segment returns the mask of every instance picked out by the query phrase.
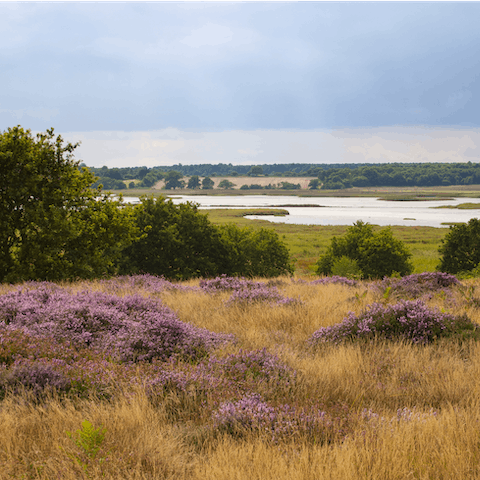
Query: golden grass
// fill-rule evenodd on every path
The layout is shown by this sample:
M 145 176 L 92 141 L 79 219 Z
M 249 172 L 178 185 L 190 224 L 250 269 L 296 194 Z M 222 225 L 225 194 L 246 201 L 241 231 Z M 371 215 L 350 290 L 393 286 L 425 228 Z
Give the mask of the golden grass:
M 262 480 L 305 479 L 480 479 L 480 344 L 470 341 L 462 343 L 445 340 L 424 347 L 400 342 L 377 342 L 336 346 L 327 345 L 314 351 L 307 347 L 307 340 L 318 327 L 336 324 L 350 311 L 359 312 L 374 301 L 388 301 L 365 284 L 355 287 L 293 283 L 289 278 L 278 278 L 276 284 L 283 295 L 301 298 L 302 305 L 275 307 L 263 305 L 225 307 L 229 294 L 208 295 L 197 292 L 165 292 L 160 295 L 164 302 L 176 311 L 181 320 L 213 331 L 233 333 L 239 342 L 216 353 L 221 354 L 265 348 L 298 372 L 297 381 L 290 389 L 277 392 L 279 403 L 287 400 L 296 405 L 317 404 L 332 412 L 345 408 L 351 418 L 346 438 L 316 445 L 303 436 L 293 443 L 285 439 L 275 445 L 254 432 L 240 439 L 206 429 L 202 398 L 171 393 L 160 402 L 152 403 L 140 388 L 133 391 L 125 386 L 109 401 L 95 399 L 75 400 L 52 397 L 41 404 L 29 401 L 28 396 L 9 396 L 0 403 L 0 479 L 71 479 L 75 478 L 140 479 L 255 479 Z M 84 470 L 74 458 L 85 458 L 65 432 L 79 430 L 84 419 L 106 430 L 105 442 L 96 460 L 87 462 Z M 459 289 L 454 294 L 455 303 L 442 295 L 434 295 L 428 303 L 456 314 L 466 312 L 472 320 L 480 324 L 480 312 Z M 89 289 L 109 291 L 105 284 L 100 282 L 78 282 L 67 286 L 74 291 Z M 406 408 L 413 412 L 412 420 L 398 419 L 397 410 Z M 379 421 L 362 416 L 363 410 L 371 410 L 384 419 Z M 468 280 L 473 292 L 480 287 L 480 281 Z M 274 385 L 264 385 L 264 391 L 275 395 Z M 126 289 L 116 294 L 149 293 L 141 290 L 132 293 Z M 3 293 L 13 287 L 2 286 Z

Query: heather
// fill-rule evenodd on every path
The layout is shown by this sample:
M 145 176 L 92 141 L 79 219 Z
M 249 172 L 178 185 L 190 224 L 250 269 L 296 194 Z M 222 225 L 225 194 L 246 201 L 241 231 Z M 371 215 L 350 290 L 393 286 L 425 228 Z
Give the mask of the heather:
M 477 380 L 480 373 L 480 344 L 476 341 L 480 312 L 477 280 L 458 280 L 445 274 L 405 276 L 406 287 L 395 277 L 378 282 L 354 281 L 344 277 L 252 279 L 224 276 L 179 283 L 149 274 L 59 284 L 38 282 L 2 286 L 0 301 L 0 445 L 1 478 L 146 478 L 150 479 L 297 478 L 475 478 L 480 475 L 478 433 L 480 394 Z
M 452 286 L 461 284 L 454 275 L 442 272 L 424 272 L 424 273 L 408 275 L 400 278 L 390 277 L 386 277 L 375 286 L 380 290 L 383 291 L 385 296 L 393 295 L 397 298 L 414 299 L 424 296 L 431 296 L 437 294 L 450 292 Z
M 480 326 L 472 322 L 465 314 L 456 316 L 442 312 L 434 308 L 430 308 L 420 300 L 414 301 L 401 301 L 396 304 L 386 306 L 380 303 L 370 305 L 358 315 L 351 311 L 340 323 L 326 327 L 322 327 L 313 334 L 311 340 L 312 345 L 327 342 L 338 343 L 349 340 L 363 340 L 381 338 L 388 340 L 404 340 L 422 344 L 430 343 L 442 337 L 456 336 L 472 336 L 478 339 L 480 332 Z

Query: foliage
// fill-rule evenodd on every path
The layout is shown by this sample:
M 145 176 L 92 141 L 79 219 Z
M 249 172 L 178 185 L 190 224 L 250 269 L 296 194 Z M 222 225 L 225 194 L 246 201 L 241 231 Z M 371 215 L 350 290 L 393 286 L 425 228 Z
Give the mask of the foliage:
M 224 179 L 219 183 L 218 187 L 221 188 L 228 189 L 232 189 L 235 185 L 234 183 L 226 179 Z
M 356 260 L 345 256 L 340 257 L 335 259 L 332 265 L 332 272 L 331 272 L 333 276 L 346 277 L 352 279 L 360 279 L 362 276 L 362 272 Z
M 197 208 L 194 204 L 188 203 L 176 205 L 171 201 L 164 198 L 142 197 L 141 204 L 135 206 L 135 218 L 138 229 L 144 234 L 137 240 L 124 250 L 120 270 L 124 273 L 147 273 L 164 276 L 171 279 L 185 279 L 195 277 L 210 277 L 227 271 L 227 266 L 229 250 L 225 245 L 219 230 L 209 222 L 207 215 L 199 213 Z
M 95 461 L 100 450 L 104 442 L 106 431 L 107 430 L 101 427 L 96 429 L 87 419 L 82 422 L 82 428 L 77 430 L 74 435 L 68 431 L 66 432 L 67 436 L 71 439 L 79 449 L 81 453 L 80 454 L 70 455 L 72 459 L 82 467 L 85 472 L 87 472 L 90 461 Z M 100 463 L 104 461 L 106 457 L 104 457 L 99 459 Z
M 198 175 L 194 175 L 190 177 L 188 181 L 187 188 L 191 189 L 195 189 L 200 187 L 200 182 L 199 177 Z
M 252 176 L 255 177 L 261 175 L 263 175 L 263 168 L 260 166 L 252 166 L 247 174 L 248 176 Z
M 74 160 L 73 152 L 78 145 L 64 144 L 61 136 L 55 137 L 53 129 L 33 137 L 30 131 L 17 126 L 0 134 L 0 281 L 14 281 L 30 279 L 42 279 L 57 280 L 76 277 L 89 278 L 115 272 L 115 263 L 122 249 L 131 242 L 135 234 L 131 207 L 118 208 L 122 202 L 113 200 L 99 190 L 90 189 L 95 179 L 87 169 L 79 169 L 78 161 Z
M 445 236 L 439 249 L 441 257 L 439 266 L 439 270 L 453 274 L 465 271 L 473 270 L 480 262 L 480 220 L 476 218 L 472 218 L 467 224 L 451 225 L 448 232 Z
M 420 300 L 412 301 L 402 301 L 397 304 L 385 306 L 379 303 L 375 303 L 367 307 L 367 309 L 358 315 L 351 311 L 342 322 L 328 327 L 322 327 L 313 334 L 310 341 L 313 345 L 326 342 L 340 343 L 348 340 L 371 339 L 381 338 L 389 340 L 404 340 L 422 344 L 429 343 L 441 337 L 460 336 L 480 338 L 480 326 L 472 322 L 466 315 L 458 316 L 450 315 L 428 307 Z
M 331 275 L 334 264 L 342 257 L 346 257 L 357 262 L 364 278 L 378 278 L 391 275 L 395 272 L 401 275 L 410 274 L 413 268 L 409 260 L 411 255 L 402 242 L 394 238 L 390 228 L 382 229 L 378 232 L 374 232 L 372 225 L 359 221 L 347 229 L 347 233 L 341 238 L 333 237 L 325 255 L 320 258 L 317 263 L 317 275 Z
M 25 334 L 44 340 L 53 337 L 59 342 L 67 343 L 79 347 L 89 346 L 97 350 L 106 352 L 114 358 L 125 361 L 151 361 L 155 359 L 164 361 L 173 356 L 191 359 L 202 357 L 211 349 L 232 339 L 232 337 L 213 333 L 180 321 L 173 311 L 158 301 L 132 295 L 121 297 L 99 293 L 82 292 L 78 294 L 71 294 L 58 287 L 41 285 L 25 291 L 21 289 L 0 296 L 0 333 L 21 329 Z M 16 373 L 14 379 L 35 377 L 35 380 L 27 380 L 33 385 L 40 384 L 38 378 L 47 378 L 41 382 L 56 382 L 53 386 L 58 387 L 61 380 L 53 377 L 48 371 L 35 369 L 35 375 L 31 374 L 33 366 L 29 367 L 30 374 L 26 376 L 23 364 L 20 371 Z
M 309 186 L 308 184 L 309 189 L 314 190 L 318 189 L 319 183 L 320 185 L 320 180 L 318 179 L 312 179 L 311 181 L 310 179 Z
M 202 189 L 213 189 L 214 183 L 214 181 L 209 177 L 205 177 L 202 181 Z
M 164 178 L 165 182 L 165 189 L 169 190 L 178 188 L 182 188 L 185 186 L 185 182 L 181 179 L 183 178 L 183 174 L 177 171 L 171 170 L 166 173 Z
M 385 292 L 388 290 L 389 296 L 394 295 L 400 298 L 414 299 L 426 295 L 430 296 L 436 293 L 442 292 L 446 292 L 451 286 L 460 284 L 457 278 L 453 275 L 441 272 L 426 272 L 419 274 L 414 274 L 406 276 L 402 278 L 395 278 L 385 277 L 379 284 L 379 289 Z
M 256 230 L 248 227 L 240 228 L 233 224 L 229 224 L 220 228 L 223 240 L 229 249 L 228 266 L 224 272 L 233 276 L 260 277 L 274 277 L 286 274 L 293 274 L 294 270 L 291 264 L 288 250 L 275 231 L 271 229 L 262 228 Z
M 291 439 L 301 434 L 307 435 L 316 443 L 322 443 L 334 437 L 335 427 L 324 411 L 315 410 L 310 412 L 295 409 L 287 405 L 273 407 L 266 402 L 257 394 L 247 395 L 236 402 L 224 402 L 214 414 L 215 429 L 240 438 L 252 432 L 256 433 L 275 443 L 280 440 Z
M 300 184 L 295 184 L 288 182 L 281 182 L 281 189 L 290 190 L 300 189 Z
M 227 306 L 236 305 L 244 306 L 246 305 L 258 303 L 266 303 L 272 306 L 294 305 L 301 303 L 299 300 L 281 295 L 276 287 L 270 287 L 262 283 L 244 288 L 236 289 L 226 303 Z

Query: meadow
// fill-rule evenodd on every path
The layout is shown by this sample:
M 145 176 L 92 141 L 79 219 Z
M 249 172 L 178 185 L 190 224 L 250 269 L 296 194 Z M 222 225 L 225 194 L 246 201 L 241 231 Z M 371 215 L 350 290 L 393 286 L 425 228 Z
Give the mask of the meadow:
M 373 281 L 357 282 L 339 277 L 284 277 L 268 280 L 223 277 L 177 283 L 146 275 L 57 284 L 42 282 L 0 286 L 0 478 L 45 479 L 319 479 L 427 479 L 480 478 L 479 405 L 480 343 L 480 282 L 476 279 L 458 281 L 455 277 L 437 272 Z

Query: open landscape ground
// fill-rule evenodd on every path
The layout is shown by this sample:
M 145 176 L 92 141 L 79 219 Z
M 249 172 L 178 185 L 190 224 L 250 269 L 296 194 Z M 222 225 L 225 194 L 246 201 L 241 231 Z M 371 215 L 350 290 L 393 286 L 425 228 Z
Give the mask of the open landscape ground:
M 480 345 L 474 337 L 423 332 L 428 341 L 420 341 L 421 318 L 458 318 L 467 326 L 480 322 L 480 281 L 452 282 L 451 277 L 411 277 L 406 281 L 352 283 L 341 279 L 283 278 L 245 282 L 226 278 L 211 282 L 192 281 L 175 284 L 154 277 L 142 276 L 58 285 L 32 282 L 21 285 L 2 285 L 0 299 L 0 392 L 0 479 L 48 479 L 258 479 L 472 479 L 480 477 L 479 406 Z M 390 339 L 360 333 L 356 340 L 314 342 L 322 328 L 337 325 L 351 312 L 359 318 L 375 304 L 380 312 L 402 304 L 422 312 L 412 336 L 392 335 Z

